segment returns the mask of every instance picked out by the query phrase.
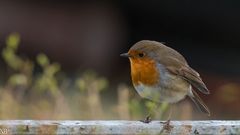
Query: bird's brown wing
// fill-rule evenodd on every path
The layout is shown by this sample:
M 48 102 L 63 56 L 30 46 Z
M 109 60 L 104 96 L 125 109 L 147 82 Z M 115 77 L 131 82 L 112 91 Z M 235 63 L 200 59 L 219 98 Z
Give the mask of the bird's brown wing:
M 165 66 L 168 71 L 172 73 L 180 76 L 187 81 L 193 86 L 203 93 L 205 94 L 209 94 L 209 92 L 206 86 L 202 80 L 199 74 L 200 73 L 198 73 L 190 67 L 189 66 L 187 62 L 183 56 L 175 50 L 162 44 L 160 44 L 160 46 L 155 51 L 158 57 L 157 56 L 157 61 Z
M 192 85 L 200 91 L 205 94 L 210 94 L 210 93 L 206 86 L 200 77 L 198 73 L 189 67 L 182 67 L 182 68 L 178 70 L 178 75 L 182 76 L 185 80 L 186 80 Z
M 172 61 L 170 62 L 175 64 L 174 65 L 170 64 L 165 65 L 168 71 L 172 73 L 180 76 L 187 81 L 193 86 L 199 90 L 201 92 L 205 94 L 210 94 L 210 93 L 206 86 L 202 80 L 200 76 L 197 72 L 187 65 L 187 63 L 184 63 L 173 58 L 169 58 L 169 61 Z
M 209 94 L 209 91 L 204 83 L 201 78 L 199 74 L 200 73 L 198 73 L 190 67 L 189 67 L 187 63 L 184 63 L 173 58 L 168 59 L 172 62 L 174 62 L 174 64 L 167 64 L 166 69 L 171 73 L 180 76 L 201 92 L 205 94 Z M 208 108 L 198 95 L 193 89 L 192 91 L 188 93 L 189 97 L 191 98 L 198 108 L 201 111 L 205 113 L 210 116 L 210 112 Z

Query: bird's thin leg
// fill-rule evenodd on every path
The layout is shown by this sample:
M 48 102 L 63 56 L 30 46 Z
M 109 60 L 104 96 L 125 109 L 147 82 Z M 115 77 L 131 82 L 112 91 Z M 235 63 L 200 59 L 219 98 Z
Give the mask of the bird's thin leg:
M 149 116 L 148 114 L 144 120 L 140 120 L 141 122 L 146 123 L 150 123 L 151 121 L 151 114 L 149 114 Z
M 167 130 L 169 130 L 173 127 L 170 125 L 171 114 L 172 116 L 172 109 L 173 111 L 172 107 L 173 108 L 171 104 L 169 104 L 170 106 L 170 111 L 168 116 L 167 121 L 163 122 L 160 123 L 164 124 L 163 128 Z
M 146 116 L 144 120 L 140 120 L 141 122 L 146 123 L 150 123 L 151 121 L 151 116 L 154 110 L 155 110 L 160 107 L 158 106 L 161 104 L 156 104 L 158 105 L 150 109 L 150 111 L 149 111 L 147 116 Z

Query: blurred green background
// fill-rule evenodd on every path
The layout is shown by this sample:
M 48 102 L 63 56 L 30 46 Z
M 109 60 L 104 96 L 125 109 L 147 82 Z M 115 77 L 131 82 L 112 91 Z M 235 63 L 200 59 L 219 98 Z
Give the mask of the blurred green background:
M 175 105 L 172 119 L 186 120 L 191 119 L 240 119 L 240 61 L 240 37 L 239 1 L 198 2 L 194 1 L 139 1 L 135 0 L 129 1 L 125 0 L 107 1 L 46 1 L 21 1 L 13 0 L 11 1 L 0 1 L 0 50 L 1 54 L 0 61 L 0 119 L 130 119 L 139 120 L 144 118 L 155 104 L 139 97 L 132 86 L 130 76 L 130 68 L 128 60 L 120 58 L 119 54 L 127 51 L 136 41 L 146 39 L 160 41 L 177 50 L 185 56 L 191 66 L 199 72 L 210 91 L 210 95 L 200 95 L 209 107 L 212 115 L 208 117 L 197 111 L 192 102 L 186 99 Z M 163 103 L 154 113 L 156 119 L 164 119 L 168 118 L 169 105 Z

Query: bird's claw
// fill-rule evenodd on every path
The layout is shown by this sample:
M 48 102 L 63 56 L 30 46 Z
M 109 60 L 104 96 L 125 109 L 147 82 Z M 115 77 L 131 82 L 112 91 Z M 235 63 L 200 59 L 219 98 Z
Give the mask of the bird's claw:
M 148 116 L 143 120 L 140 120 L 141 122 L 146 123 L 150 123 L 151 122 L 151 118 L 152 117 Z
M 170 125 L 170 120 L 168 120 L 164 122 L 159 122 L 163 124 L 164 124 L 163 129 L 164 129 L 169 131 L 174 127 Z

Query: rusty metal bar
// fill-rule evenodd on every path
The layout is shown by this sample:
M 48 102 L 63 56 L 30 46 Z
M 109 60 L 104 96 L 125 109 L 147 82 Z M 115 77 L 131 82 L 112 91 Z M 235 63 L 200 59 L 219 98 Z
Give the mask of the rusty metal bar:
M 164 124 L 159 121 L 154 121 L 148 124 L 143 123 L 138 121 L 123 121 L 119 120 L 113 121 L 83 121 L 65 120 L 61 121 L 39 120 L 0 120 L 0 134 L 57 134 L 61 135 L 62 134 L 132 134 L 130 135 L 137 134 L 179 134 L 236 134 L 240 134 L 240 121 L 171 121 L 170 126 L 172 127 L 168 128 L 164 127 Z

